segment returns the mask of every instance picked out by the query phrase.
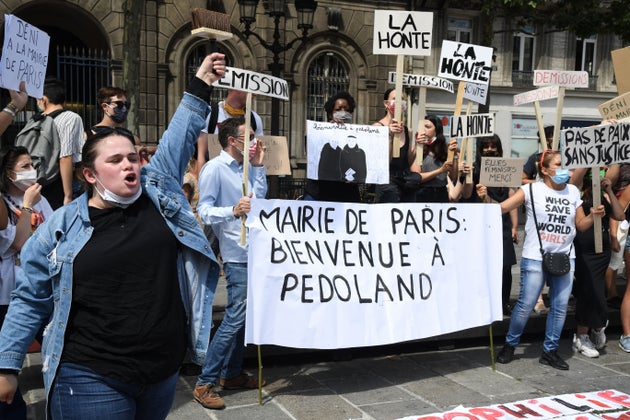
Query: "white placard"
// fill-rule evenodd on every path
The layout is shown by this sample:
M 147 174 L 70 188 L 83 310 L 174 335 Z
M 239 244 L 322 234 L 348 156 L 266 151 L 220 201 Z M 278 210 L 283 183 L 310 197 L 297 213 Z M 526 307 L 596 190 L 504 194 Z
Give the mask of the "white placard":
M 487 114 L 479 114 L 452 116 L 450 119 L 450 138 L 479 137 L 485 137 L 494 135 L 494 130 L 495 122 L 493 113 L 489 113 Z
M 524 162 L 524 158 L 481 157 L 481 159 L 479 183 L 489 187 L 519 187 L 522 183 L 522 177 Z
M 574 88 L 588 88 L 589 84 L 589 74 L 585 71 L 567 71 L 545 70 L 535 70 L 533 84 L 535 86 L 547 86 L 551 85 Z
M 458 80 L 487 85 L 490 80 L 491 66 L 493 52 L 493 48 L 476 45 L 444 40 L 442 44 L 441 56 L 440 56 L 438 76 Z
M 383 184 L 389 183 L 389 128 L 382 126 L 326 123 L 307 120 L 307 178 L 312 179 L 358 183 Z
M 5 14 L 5 34 L 1 59 L 0 76 L 0 86 L 18 91 L 21 80 L 25 82 L 27 92 L 29 96 L 39 98 L 43 97 L 43 88 L 48 60 L 50 36 L 43 31 L 14 15 Z
M 249 233 L 248 266 L 248 290 L 246 322 L 246 343 L 279 345 L 288 347 L 328 349 L 382 345 L 434 336 L 484 325 L 502 319 L 501 292 L 502 246 L 501 214 L 499 205 L 414 203 L 370 204 L 252 199 L 252 209 L 247 218 Z
M 407 74 L 403 74 L 402 84 L 406 86 L 421 87 L 434 88 L 444 90 L 453 93 L 454 91 L 454 84 L 449 80 L 434 76 Z M 389 72 L 388 80 L 390 84 L 395 84 L 396 80 L 396 72 Z
M 213 86 L 225 88 L 229 88 L 248 92 L 259 95 L 274 97 L 285 100 L 289 100 L 289 92 L 288 83 L 283 79 L 265 74 L 237 68 L 229 67 L 226 66 L 224 76 L 220 79 L 214 82 Z
M 615 124 L 607 124 L 590 127 L 571 128 L 561 131 L 562 166 L 571 169 L 588 167 L 589 168 L 626 162 L 630 161 L 630 122 L 622 122 Z
M 463 98 L 476 103 L 484 105 L 486 104 L 489 87 L 489 85 L 479 84 L 480 83 L 467 82 L 465 87 L 464 94 Z
M 427 56 L 431 54 L 431 43 L 433 20 L 433 13 L 427 12 L 394 11 L 388 10 L 375 10 L 374 19 L 373 44 L 373 54 L 400 55 L 410 55 Z
M 520 94 L 514 95 L 513 100 L 513 105 L 516 106 L 528 103 L 547 100 L 557 98 L 559 91 L 559 87 L 555 85 L 544 87 L 537 89 L 525 92 Z

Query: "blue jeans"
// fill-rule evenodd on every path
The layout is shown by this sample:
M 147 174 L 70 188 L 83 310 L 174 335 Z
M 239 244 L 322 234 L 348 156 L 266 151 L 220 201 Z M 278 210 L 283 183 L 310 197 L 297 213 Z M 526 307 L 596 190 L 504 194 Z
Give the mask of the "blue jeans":
M 571 293 L 573 277 L 575 266 L 575 259 L 571 257 L 571 271 L 563 276 L 553 276 L 543 271 L 542 266 L 542 261 L 521 258 L 521 286 L 519 296 L 511 316 L 510 323 L 506 339 L 506 343 L 514 347 L 518 345 L 523 331 L 544 285 L 546 280 L 549 286 L 550 308 L 547 318 L 543 349 L 548 352 L 555 350 L 559 347 L 559 339 L 565 322 L 567 305 Z
M 203 366 L 201 375 L 197 378 L 197 385 L 204 385 L 209 384 L 218 385 L 219 378 L 231 379 L 240 375 L 242 371 L 247 293 L 247 264 L 225 262 L 223 266 L 226 278 L 227 288 L 227 304 L 224 317 L 209 346 Z
M 70 363 L 62 363 L 59 367 L 56 378 L 52 386 L 49 403 L 49 408 L 52 419 L 75 420 L 93 419 L 98 420 L 140 420 L 165 419 L 171 407 L 175 394 L 178 372 L 160 383 L 145 385 L 134 385 L 126 384 L 98 374 L 88 368 L 81 365 Z

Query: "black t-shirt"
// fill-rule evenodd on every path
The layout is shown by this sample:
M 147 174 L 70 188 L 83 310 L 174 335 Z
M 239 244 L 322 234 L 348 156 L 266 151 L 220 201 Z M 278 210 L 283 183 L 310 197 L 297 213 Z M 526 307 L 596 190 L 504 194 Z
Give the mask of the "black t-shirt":
M 186 346 L 186 317 L 178 284 L 177 269 L 178 242 L 163 218 L 148 197 L 143 195 L 128 208 L 98 209 L 89 207 L 89 215 L 94 230 L 91 237 L 74 261 L 72 306 L 66 333 L 62 362 L 71 362 L 87 366 L 99 374 L 130 384 L 151 384 L 165 379 L 176 372 L 185 354 Z

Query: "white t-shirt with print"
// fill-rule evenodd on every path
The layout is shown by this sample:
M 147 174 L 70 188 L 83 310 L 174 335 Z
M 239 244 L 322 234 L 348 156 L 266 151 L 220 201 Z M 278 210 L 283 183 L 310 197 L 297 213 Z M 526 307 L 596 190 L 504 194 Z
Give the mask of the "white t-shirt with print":
M 570 253 L 573 258 L 575 254 L 572 243 L 576 233 L 575 216 L 577 208 L 583 203 L 578 188 L 571 184 L 567 184 L 563 190 L 555 190 L 549 187 L 544 182 L 540 181 L 520 186 L 525 195 L 525 202 L 527 217 L 525 228 L 525 239 L 522 253 L 522 257 L 535 260 L 542 260 L 538 235 L 539 231 L 543 249 L 547 252 Z M 532 187 L 537 220 L 539 228 L 537 232 L 532 211 L 530 184 Z

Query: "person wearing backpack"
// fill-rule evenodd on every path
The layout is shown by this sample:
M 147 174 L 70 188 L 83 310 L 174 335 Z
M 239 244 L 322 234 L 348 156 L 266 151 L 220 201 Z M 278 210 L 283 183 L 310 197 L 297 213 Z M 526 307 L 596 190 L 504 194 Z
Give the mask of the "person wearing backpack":
M 47 78 L 44 85 L 42 98 L 37 99 L 37 106 L 43 112 L 35 114 L 17 136 L 15 144 L 27 148 L 38 173 L 38 179 L 44 178 L 42 193 L 54 210 L 72 201 L 72 185 L 74 169 L 74 165 L 81 161 L 81 149 L 84 142 L 82 118 L 74 112 L 64 109 L 66 99 L 64 82 L 56 79 Z

